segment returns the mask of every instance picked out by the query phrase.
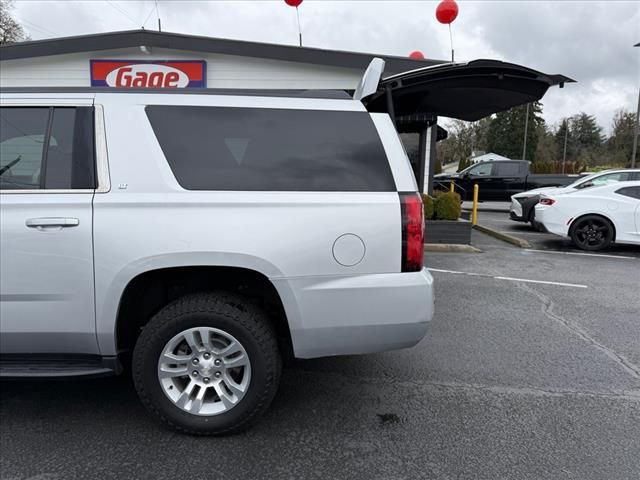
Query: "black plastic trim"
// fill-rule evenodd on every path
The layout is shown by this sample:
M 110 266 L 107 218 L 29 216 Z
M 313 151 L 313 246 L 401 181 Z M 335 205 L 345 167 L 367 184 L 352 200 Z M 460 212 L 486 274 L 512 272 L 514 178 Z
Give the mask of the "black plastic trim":
M 63 94 L 67 93 L 78 94 L 88 93 L 93 94 L 97 93 L 116 94 L 128 93 L 158 94 L 217 95 L 240 96 L 288 97 L 346 100 L 353 100 L 349 94 L 342 90 L 309 90 L 293 89 L 289 90 L 277 89 L 210 89 L 206 88 L 198 89 L 117 88 L 107 87 L 2 87 L 2 94 L 21 93 L 33 94 L 46 93 Z
M 77 354 L 2 354 L 0 358 L 0 378 L 57 378 L 80 377 L 99 377 L 117 375 L 123 370 L 117 356 L 106 356 Z

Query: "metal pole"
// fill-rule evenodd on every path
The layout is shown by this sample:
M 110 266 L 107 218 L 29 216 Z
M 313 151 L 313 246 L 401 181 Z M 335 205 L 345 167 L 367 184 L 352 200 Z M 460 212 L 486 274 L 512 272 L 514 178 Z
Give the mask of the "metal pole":
M 299 11 L 298 7 L 296 5 L 296 11 L 298 28 L 299 32 L 299 45 L 301 48 L 303 44 L 302 41 L 302 36 L 300 20 Z
M 428 153 L 429 158 L 428 173 L 428 179 L 427 192 L 429 195 L 433 195 L 433 189 L 435 170 L 436 157 L 437 129 L 437 119 L 429 128 L 428 133 L 429 137 L 428 142 L 428 151 L 424 154 Z
M 472 220 L 472 225 L 477 225 L 477 210 L 478 206 L 479 188 L 478 184 L 474 184 L 473 191 L 473 198 L 472 217 L 471 222 Z
M 524 138 L 523 147 L 522 160 L 526 160 L 526 151 L 527 141 L 528 123 L 529 109 L 529 105 L 527 102 L 526 109 L 525 125 L 524 132 Z
M 428 190 L 425 186 L 425 178 L 426 156 L 427 147 L 428 139 L 427 141 L 428 128 L 427 130 L 423 130 L 419 133 L 418 152 L 418 165 L 417 180 L 420 193 L 428 193 Z
M 640 133 L 640 90 L 639 88 L 638 103 L 638 107 L 636 113 L 633 145 L 631 159 L 631 168 L 635 168 L 636 162 L 636 158 L 638 141 L 638 137 Z
M 451 61 L 454 62 L 454 51 L 452 37 L 451 23 L 448 24 L 450 36 L 451 54 Z
M 563 152 L 562 171 L 563 175 L 565 172 L 565 164 L 566 158 L 567 144 L 569 127 L 568 122 L 565 118 L 564 122 L 565 130 L 565 135 Z
M 155 0 L 155 6 L 157 17 L 158 27 L 158 31 L 161 32 L 162 30 L 161 25 L 161 21 L 158 6 L 158 0 Z

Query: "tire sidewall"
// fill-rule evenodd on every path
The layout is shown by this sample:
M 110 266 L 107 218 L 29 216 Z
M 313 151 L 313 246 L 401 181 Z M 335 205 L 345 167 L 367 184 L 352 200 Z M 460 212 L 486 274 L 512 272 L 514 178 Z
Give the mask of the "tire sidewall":
M 180 314 L 170 319 L 161 318 L 162 312 L 144 328 L 153 327 L 153 332 L 143 331 L 135 347 L 133 359 L 133 369 L 136 386 L 147 408 L 155 409 L 157 414 L 170 424 L 174 424 L 188 431 L 207 433 L 212 430 L 218 433 L 227 429 L 231 430 L 249 418 L 258 407 L 264 396 L 264 391 L 268 384 L 273 381 L 274 372 L 270 371 L 268 354 L 248 329 L 239 324 L 236 320 L 216 312 L 193 312 Z M 228 411 L 217 415 L 207 416 L 199 416 L 183 411 L 170 400 L 162 389 L 157 373 L 159 358 L 167 343 L 176 335 L 183 331 L 195 327 L 214 327 L 231 335 L 241 343 L 248 355 L 251 367 L 251 376 L 248 390 L 238 404 Z M 144 401 L 145 394 L 149 397 L 148 401 Z

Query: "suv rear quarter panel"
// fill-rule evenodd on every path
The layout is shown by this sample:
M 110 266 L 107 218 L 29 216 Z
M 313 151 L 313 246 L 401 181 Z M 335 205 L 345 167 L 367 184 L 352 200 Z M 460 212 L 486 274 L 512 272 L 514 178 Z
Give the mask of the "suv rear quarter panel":
M 283 298 L 291 330 L 303 329 L 304 316 L 300 311 L 296 283 L 314 278 L 319 282 L 337 278 L 396 273 L 400 272 L 401 242 L 400 207 L 397 192 L 277 192 L 187 191 L 180 187 L 169 167 L 144 111 L 147 104 L 183 104 L 284 108 L 365 110 L 361 103 L 341 100 L 289 99 L 284 98 L 134 94 L 99 94 L 95 102 L 104 106 L 109 162 L 112 188 L 110 192 L 96 195 L 94 202 L 94 239 L 97 328 L 99 344 L 104 355 L 114 354 L 114 324 L 121 295 L 129 281 L 141 273 L 160 268 L 197 265 L 237 266 L 261 272 L 272 281 Z M 332 251 L 336 238 L 348 233 L 356 235 L 366 244 L 363 260 L 351 267 L 341 265 L 334 258 Z M 392 167 L 395 180 L 404 187 L 416 189 L 405 155 L 396 160 L 402 167 Z M 376 120 L 376 128 L 388 128 L 380 125 L 385 120 Z

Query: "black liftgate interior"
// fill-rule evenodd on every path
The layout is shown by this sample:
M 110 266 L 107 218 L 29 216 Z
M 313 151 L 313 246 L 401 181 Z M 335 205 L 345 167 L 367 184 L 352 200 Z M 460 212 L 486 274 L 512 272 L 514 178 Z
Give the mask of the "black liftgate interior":
M 435 174 L 436 156 L 436 142 L 447 138 L 447 131 L 441 127 L 437 125 L 437 117 L 432 117 L 425 115 L 413 115 L 409 116 L 395 117 L 395 124 L 408 156 L 418 184 L 418 188 L 420 192 L 426 192 L 432 195 L 433 183 L 434 182 L 430 181 L 426 191 L 424 186 L 426 163 L 427 158 L 429 158 L 429 165 L 428 178 L 431 180 Z
M 435 168 L 435 146 L 437 141 L 446 137 L 446 132 L 437 126 L 437 117 L 442 116 L 468 121 L 475 121 L 492 114 L 541 99 L 551 86 L 557 85 L 561 86 L 574 80 L 562 75 L 550 75 L 522 66 L 494 60 L 476 60 L 465 63 L 452 63 L 423 68 L 391 76 L 378 81 L 373 89 L 371 84 L 365 85 L 367 92 L 360 97 L 370 112 L 387 112 L 393 120 L 399 133 L 405 136 L 404 142 L 413 158 L 414 169 L 421 191 L 424 191 L 424 173 L 427 145 L 429 149 L 429 184 L 426 190 L 431 193 L 433 176 Z

